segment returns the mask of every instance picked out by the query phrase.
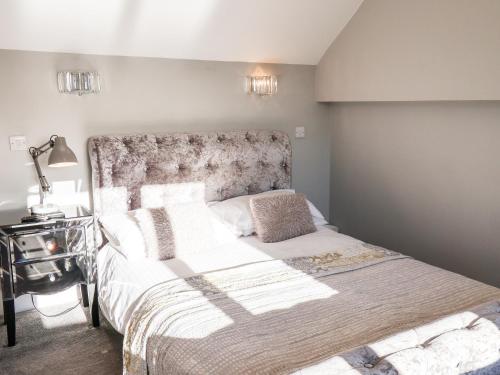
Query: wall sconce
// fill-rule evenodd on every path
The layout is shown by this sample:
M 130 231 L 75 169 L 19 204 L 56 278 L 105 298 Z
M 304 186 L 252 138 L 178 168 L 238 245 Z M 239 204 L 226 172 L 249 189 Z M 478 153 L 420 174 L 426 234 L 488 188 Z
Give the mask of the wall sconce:
M 247 76 L 247 93 L 254 94 L 262 96 L 269 95 L 273 95 L 277 93 L 277 77 L 272 75 L 267 76 Z
M 101 89 L 100 82 L 100 78 L 98 72 L 78 72 L 64 71 L 58 73 L 58 88 L 60 93 L 76 94 L 80 96 L 84 94 L 92 94 L 99 93 Z

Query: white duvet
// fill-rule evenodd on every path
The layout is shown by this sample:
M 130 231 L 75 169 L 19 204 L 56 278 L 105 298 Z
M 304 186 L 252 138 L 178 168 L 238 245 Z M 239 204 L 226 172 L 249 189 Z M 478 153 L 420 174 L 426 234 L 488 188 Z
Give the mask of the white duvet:
M 239 238 L 225 245 L 207 252 L 164 261 L 144 260 L 128 260 L 109 244 L 101 249 L 97 257 L 99 301 L 102 313 L 118 332 L 123 333 L 139 298 L 145 291 L 162 282 L 180 278 L 185 278 L 200 273 L 229 268 L 236 266 L 275 259 L 283 259 L 292 257 L 312 255 L 328 251 L 332 252 L 338 249 L 344 249 L 362 242 L 346 235 L 341 234 L 321 225 L 316 232 L 307 235 L 276 243 L 262 243 L 254 236 Z

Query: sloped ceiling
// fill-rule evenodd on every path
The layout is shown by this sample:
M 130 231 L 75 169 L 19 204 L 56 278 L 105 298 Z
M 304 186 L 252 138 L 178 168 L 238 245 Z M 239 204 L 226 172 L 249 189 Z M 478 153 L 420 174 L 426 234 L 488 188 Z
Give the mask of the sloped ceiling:
M 0 5 L 0 49 L 7 49 L 113 55 L 157 57 L 225 61 L 269 62 L 316 65 L 325 51 L 354 14 L 363 0 L 1 0 Z

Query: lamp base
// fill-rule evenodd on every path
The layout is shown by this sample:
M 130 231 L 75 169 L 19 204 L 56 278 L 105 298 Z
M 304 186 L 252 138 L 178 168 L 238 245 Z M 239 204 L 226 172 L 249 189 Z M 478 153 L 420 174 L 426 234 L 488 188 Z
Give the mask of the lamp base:
M 31 215 L 22 218 L 22 222 L 38 222 L 50 220 L 52 219 L 63 218 L 66 216 L 62 211 L 60 211 L 58 206 L 53 204 L 38 204 L 40 205 L 35 205 L 30 208 Z
M 57 205 L 50 203 L 43 203 L 45 204 L 40 204 L 30 207 L 30 210 L 32 215 L 48 215 L 60 212 L 59 208 Z

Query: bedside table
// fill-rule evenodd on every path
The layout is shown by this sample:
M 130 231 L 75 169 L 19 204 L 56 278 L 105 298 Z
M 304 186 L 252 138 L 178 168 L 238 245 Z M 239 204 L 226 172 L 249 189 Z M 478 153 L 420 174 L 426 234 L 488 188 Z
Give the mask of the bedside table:
M 5 323 L 7 327 L 8 346 L 15 346 L 15 298 L 25 294 L 52 294 L 76 285 L 80 286 L 83 307 L 89 307 L 89 286 L 92 291 L 92 298 L 90 299 L 92 322 L 94 326 L 98 326 L 99 322 L 95 281 L 95 263 L 96 249 L 94 243 L 94 219 L 91 213 L 81 206 L 60 207 L 65 214 L 65 218 L 59 218 L 41 222 L 31 222 L 21 223 L 21 218 L 29 213 L 25 210 L 0 212 L 0 267 L 1 285 Z

